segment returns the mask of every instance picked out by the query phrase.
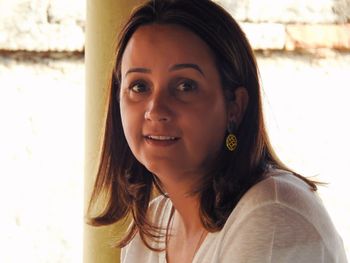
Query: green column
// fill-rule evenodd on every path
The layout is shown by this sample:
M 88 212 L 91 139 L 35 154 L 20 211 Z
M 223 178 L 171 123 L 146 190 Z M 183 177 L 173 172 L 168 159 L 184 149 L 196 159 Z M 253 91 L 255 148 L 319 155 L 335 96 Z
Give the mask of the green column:
M 112 66 L 113 56 L 113 48 L 118 31 L 123 22 L 128 16 L 132 8 L 141 2 L 140 0 L 87 0 L 86 44 L 85 49 L 86 77 L 86 110 L 85 155 L 85 200 L 84 211 L 86 211 L 87 204 L 91 192 L 97 169 L 98 163 L 97 163 L 105 111 L 106 107 L 106 101 L 108 90 L 108 75 Z M 107 263 L 111 262 L 115 263 L 119 263 L 119 251 L 111 247 L 112 237 L 125 230 L 117 225 L 106 227 L 92 227 L 84 224 L 84 245 L 83 252 L 84 263 Z

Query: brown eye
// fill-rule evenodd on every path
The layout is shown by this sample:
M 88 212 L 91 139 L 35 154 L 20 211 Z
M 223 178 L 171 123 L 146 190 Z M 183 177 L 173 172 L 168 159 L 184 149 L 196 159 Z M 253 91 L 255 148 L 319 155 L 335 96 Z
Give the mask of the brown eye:
M 133 92 L 138 93 L 146 92 L 148 89 L 147 85 L 145 83 L 141 82 L 137 82 L 133 84 L 132 84 L 129 89 Z
M 197 86 L 195 82 L 188 80 L 186 81 L 184 81 L 178 84 L 180 85 L 177 86 L 177 90 L 185 92 L 192 91 L 196 90 Z

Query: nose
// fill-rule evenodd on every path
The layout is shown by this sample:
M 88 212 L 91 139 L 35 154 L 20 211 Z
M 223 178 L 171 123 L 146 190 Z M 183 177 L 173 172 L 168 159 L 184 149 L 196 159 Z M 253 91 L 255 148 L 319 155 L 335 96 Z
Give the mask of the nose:
M 171 121 L 173 113 L 172 112 L 170 107 L 169 106 L 169 99 L 166 94 L 153 94 L 152 98 L 150 99 L 144 116 L 146 120 L 150 121 L 161 122 L 167 122 Z

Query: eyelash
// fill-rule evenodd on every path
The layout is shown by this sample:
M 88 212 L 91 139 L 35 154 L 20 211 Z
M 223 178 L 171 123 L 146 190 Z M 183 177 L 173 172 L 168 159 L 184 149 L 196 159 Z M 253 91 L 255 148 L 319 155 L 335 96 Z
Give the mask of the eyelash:
M 175 91 L 186 92 L 191 92 L 196 90 L 197 89 L 197 85 L 195 81 L 187 79 L 183 80 L 181 80 L 176 82 L 175 87 Z M 148 84 L 143 81 L 136 81 L 131 84 L 128 89 L 132 92 L 137 93 L 143 93 L 147 91 L 148 89 Z M 137 87 L 142 86 L 141 88 L 137 88 Z
M 187 86 L 190 86 L 190 89 L 187 89 L 187 87 L 183 88 L 185 89 L 180 89 L 180 91 L 186 92 L 193 91 L 197 89 L 197 85 L 194 81 L 190 80 L 185 80 L 181 81 L 177 86 L 176 84 L 177 90 L 179 90 L 178 87 L 183 86 L 185 84 Z
M 136 93 L 140 93 L 144 92 L 147 88 L 147 84 L 141 81 L 138 81 L 133 83 L 129 86 L 129 90 Z M 139 91 L 134 90 L 134 87 L 142 85 L 144 90 L 143 91 L 137 90 Z

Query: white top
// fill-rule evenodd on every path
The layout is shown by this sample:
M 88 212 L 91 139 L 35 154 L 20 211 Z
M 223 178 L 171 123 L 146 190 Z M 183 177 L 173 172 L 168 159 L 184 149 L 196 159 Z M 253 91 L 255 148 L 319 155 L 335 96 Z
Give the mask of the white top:
M 280 170 L 273 170 L 269 172 L 272 176 L 253 186 L 241 199 L 234 209 L 220 232 L 209 233 L 198 250 L 194 258 L 193 263 L 287 263 L 347 263 L 343 244 L 332 223 L 330 218 L 317 194 L 311 191 L 308 185 L 303 181 L 287 172 Z M 138 234 L 127 246 L 121 250 L 121 263 L 166 263 L 165 252 L 154 252 L 145 247 Z M 170 200 L 161 196 L 153 200 L 149 208 L 152 222 L 166 227 L 172 206 Z

